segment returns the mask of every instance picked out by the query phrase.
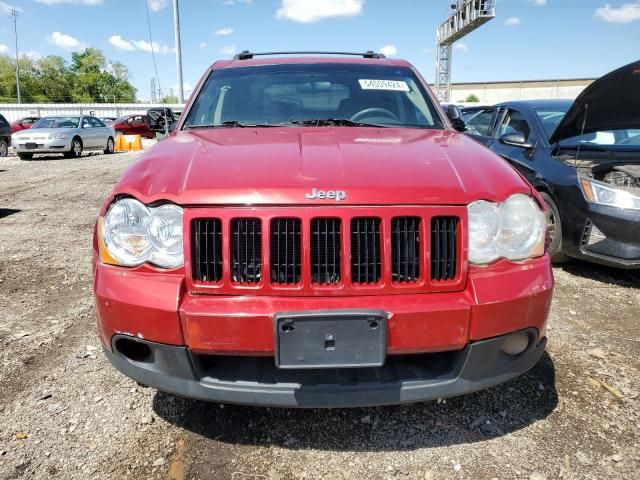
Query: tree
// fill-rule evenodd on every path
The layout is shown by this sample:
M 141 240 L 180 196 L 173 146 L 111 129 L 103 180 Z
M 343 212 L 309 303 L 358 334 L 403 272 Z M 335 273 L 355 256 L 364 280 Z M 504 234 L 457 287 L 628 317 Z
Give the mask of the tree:
M 136 90 L 129 81 L 129 72 L 126 66 L 118 62 L 109 63 L 100 50 L 91 47 L 82 52 L 73 53 L 70 66 L 62 57 L 52 55 L 38 59 L 23 56 L 19 59 L 22 100 L 26 102 L 52 103 L 61 102 L 117 102 L 128 103 L 136 101 Z M 15 61 L 7 56 L 0 56 L 0 102 L 11 103 L 17 100 L 15 69 Z
M 474 94 L 471 94 L 466 97 L 465 102 L 478 102 L 480 101 L 478 97 Z
M 179 103 L 179 100 L 177 96 L 173 95 L 166 95 L 162 97 L 161 96 L 160 103 L 167 104 L 175 104 Z

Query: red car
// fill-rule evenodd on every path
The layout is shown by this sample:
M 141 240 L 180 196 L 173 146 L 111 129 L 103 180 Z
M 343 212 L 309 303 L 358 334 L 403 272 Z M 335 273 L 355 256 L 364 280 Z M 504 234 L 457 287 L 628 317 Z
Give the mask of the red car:
M 116 119 L 110 126 L 115 130 L 117 134 L 132 135 L 139 135 L 143 137 L 152 139 L 155 138 L 155 132 L 150 128 L 147 116 L 142 114 L 135 114 L 121 117 Z
M 545 203 L 517 171 L 486 148 L 454 130 L 450 120 L 459 120 L 459 110 L 452 106 L 445 115 L 417 70 L 405 61 L 369 52 L 358 55 L 295 56 L 281 55 L 257 59 L 245 51 L 232 60 L 215 62 L 201 79 L 174 130 L 129 168 L 103 204 L 95 229 L 93 267 L 99 332 L 107 357 L 117 369 L 139 382 L 178 395 L 228 403 L 315 407 L 358 406 L 403 403 L 453 396 L 487 388 L 522 374 L 538 362 L 546 346 L 546 324 L 554 283 L 545 244 Z
M 22 130 L 29 129 L 40 119 L 40 117 L 34 116 L 28 116 L 30 117 L 25 117 L 15 121 L 11 124 L 11 128 L 13 133 L 17 132 Z

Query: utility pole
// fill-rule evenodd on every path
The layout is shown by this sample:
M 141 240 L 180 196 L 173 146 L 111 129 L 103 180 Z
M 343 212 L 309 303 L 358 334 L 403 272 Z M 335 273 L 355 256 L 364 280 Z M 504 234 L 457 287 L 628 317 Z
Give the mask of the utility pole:
M 184 103 L 184 95 L 182 73 L 181 43 L 180 38 L 179 11 L 178 4 L 178 0 L 173 0 L 174 22 L 175 43 L 176 55 L 177 78 L 178 88 L 178 97 L 180 103 Z
M 18 11 L 13 8 L 10 11 L 10 15 L 13 17 L 14 25 L 15 44 L 16 64 L 16 77 L 17 95 L 17 99 L 19 105 L 21 102 L 21 91 L 20 87 L 19 66 L 19 59 L 18 44 L 17 27 L 17 23 Z

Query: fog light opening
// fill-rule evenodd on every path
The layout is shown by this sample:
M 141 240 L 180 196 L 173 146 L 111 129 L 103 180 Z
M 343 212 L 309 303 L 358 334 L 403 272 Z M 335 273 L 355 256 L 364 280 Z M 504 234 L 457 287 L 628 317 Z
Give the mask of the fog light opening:
M 138 362 L 144 362 L 151 356 L 151 350 L 146 344 L 133 340 L 122 338 L 118 338 L 115 343 L 115 347 L 117 351 L 130 360 Z
M 501 348 L 504 353 L 512 356 L 516 356 L 524 352 L 528 347 L 530 342 L 530 338 L 527 332 L 516 332 L 506 337 L 503 343 Z

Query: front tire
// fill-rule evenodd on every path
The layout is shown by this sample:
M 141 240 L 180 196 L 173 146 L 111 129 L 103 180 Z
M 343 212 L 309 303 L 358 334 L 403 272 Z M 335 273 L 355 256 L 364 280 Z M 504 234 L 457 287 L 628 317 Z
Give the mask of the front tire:
M 83 147 L 81 139 L 75 136 L 72 140 L 71 145 L 71 149 L 70 151 L 65 153 L 65 157 L 68 158 L 80 158 L 82 155 Z
M 550 214 L 547 221 L 547 230 L 551 240 L 548 249 L 552 263 L 557 264 L 566 263 L 570 258 L 562 252 L 562 223 L 557 205 L 550 195 L 545 192 L 540 192 L 540 194 L 548 206 L 550 211 Z
M 25 153 L 18 153 L 18 157 L 22 160 L 30 160 L 33 158 L 33 154 Z
M 6 157 L 8 154 L 8 144 L 5 140 L 1 140 L 0 143 L 0 157 Z
M 113 154 L 115 150 L 114 149 L 114 139 L 111 137 L 109 137 L 107 143 L 106 149 L 104 151 L 105 154 Z

